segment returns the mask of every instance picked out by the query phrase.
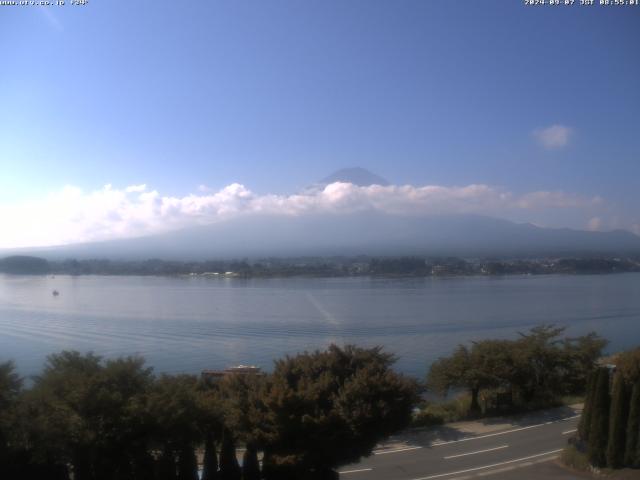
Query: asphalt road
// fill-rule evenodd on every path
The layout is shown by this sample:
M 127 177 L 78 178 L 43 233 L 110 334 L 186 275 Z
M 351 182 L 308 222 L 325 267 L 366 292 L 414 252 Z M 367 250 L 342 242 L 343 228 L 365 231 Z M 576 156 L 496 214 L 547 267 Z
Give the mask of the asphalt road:
M 345 480 L 429 480 L 433 479 L 458 480 L 465 478 L 480 478 L 494 474 L 503 474 L 502 478 L 528 478 L 525 472 L 556 458 L 567 443 L 568 437 L 575 432 L 579 416 L 574 416 L 537 424 L 511 428 L 506 430 L 444 442 L 435 442 L 425 445 L 408 445 L 392 449 L 375 451 L 373 455 L 356 464 L 350 465 L 340 469 L 340 479 Z

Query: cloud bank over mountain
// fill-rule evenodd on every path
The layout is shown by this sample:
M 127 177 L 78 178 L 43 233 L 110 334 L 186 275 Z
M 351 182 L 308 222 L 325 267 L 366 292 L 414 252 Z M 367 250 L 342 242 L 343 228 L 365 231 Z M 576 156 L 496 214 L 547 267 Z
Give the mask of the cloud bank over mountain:
M 358 185 L 339 181 L 291 195 L 257 194 L 240 183 L 233 183 L 216 192 L 199 192 L 180 197 L 164 195 L 143 185 L 133 185 L 118 189 L 108 185 L 96 191 L 84 191 L 76 187 L 68 186 L 59 191 L 28 202 L 0 205 L 0 218 L 3 224 L 0 247 L 9 248 L 60 245 L 153 235 L 196 226 L 209 225 L 244 216 L 272 216 L 341 215 L 368 212 L 405 216 L 418 216 L 460 214 L 477 214 L 530 221 L 537 215 L 564 211 L 586 218 L 582 227 L 603 228 L 607 225 L 604 220 L 587 223 L 589 219 L 602 218 L 602 211 L 606 209 L 606 202 L 600 197 L 589 197 L 558 191 L 537 191 L 519 194 L 486 184 L 473 184 L 464 186 Z M 630 224 L 626 227 L 639 233 L 638 227 Z

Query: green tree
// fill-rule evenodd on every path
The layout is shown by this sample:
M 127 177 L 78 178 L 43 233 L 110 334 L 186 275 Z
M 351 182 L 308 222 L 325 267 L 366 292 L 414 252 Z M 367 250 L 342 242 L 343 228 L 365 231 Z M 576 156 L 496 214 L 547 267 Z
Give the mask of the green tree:
M 640 346 L 631 350 L 622 353 L 616 356 L 615 361 L 617 370 L 625 379 L 628 385 L 632 386 L 630 409 L 626 434 L 627 442 L 624 457 L 624 463 L 629 466 L 640 467 L 640 361 Z
M 92 424 L 91 418 L 96 418 L 92 414 L 95 410 L 91 393 L 102 370 L 101 358 L 90 353 L 84 355 L 74 351 L 65 351 L 47 357 L 42 374 L 35 378 L 34 386 L 25 399 L 25 417 L 30 420 L 27 426 L 27 441 L 34 446 L 32 455 L 44 461 L 50 452 L 62 462 L 73 466 L 75 480 L 93 480 L 99 450 L 97 446 L 99 433 Z
M 606 455 L 608 466 L 612 468 L 621 468 L 624 462 L 626 430 L 629 410 L 629 396 L 624 377 L 620 372 L 614 375 L 609 426 L 609 435 Z
M 192 375 L 162 375 L 153 385 L 148 395 L 147 401 L 142 410 L 149 418 L 148 424 L 153 441 L 151 445 L 154 449 L 162 452 L 161 463 L 162 478 L 174 478 L 172 472 L 177 472 L 180 465 L 180 473 L 183 477 L 190 474 L 184 470 L 190 463 L 195 447 L 204 441 L 200 421 L 208 412 L 203 412 L 200 397 L 198 379 Z
M 197 460 L 195 452 L 192 446 L 185 445 L 180 452 L 178 462 L 178 480 L 199 480 Z
M 591 464 L 597 467 L 602 467 L 606 465 L 606 452 L 608 436 L 609 424 L 610 394 L 609 396 L 609 368 L 599 368 L 598 375 L 593 400 L 593 410 L 591 416 L 591 425 L 589 431 L 589 438 L 587 448 L 587 455 Z
M 157 480 L 177 480 L 177 469 L 176 458 L 174 452 L 170 448 L 165 448 L 160 454 L 156 465 L 155 474 Z
M 633 385 L 630 404 L 630 409 L 626 429 L 626 445 L 624 457 L 624 461 L 625 465 L 636 468 L 640 466 L 640 379 Z
M 562 340 L 558 337 L 565 331 L 564 327 L 556 327 L 552 325 L 543 325 L 532 328 L 526 333 L 520 333 L 520 339 L 514 344 L 515 360 L 517 374 L 514 381 L 522 394 L 526 403 L 537 397 L 547 399 L 563 392 L 564 368 L 567 364 L 566 352 L 561 347 Z
M 220 457 L 220 467 L 219 478 L 222 480 L 240 480 L 241 476 L 241 470 L 237 460 L 235 443 L 232 432 L 228 429 L 225 429 L 223 433 L 222 443 Z
M 268 380 L 263 396 L 267 414 L 264 430 L 266 440 L 265 453 L 267 469 L 279 469 L 278 478 L 334 478 L 336 474 L 333 469 L 341 465 L 359 460 L 362 456 L 369 455 L 377 443 L 387 436 L 408 425 L 417 396 L 415 383 L 392 371 L 390 367 L 396 361 L 393 356 L 382 352 L 381 348 L 363 349 L 352 346 L 340 347 L 332 345 L 327 351 L 301 354 L 276 361 L 274 372 Z
M 127 357 L 106 361 L 102 370 L 95 378 L 88 393 L 90 406 L 83 417 L 96 436 L 94 446 L 97 450 L 95 466 L 97 477 L 112 479 L 130 479 L 135 472 L 144 472 L 149 465 L 147 424 L 139 416 L 139 403 L 144 402 L 153 381 L 152 370 L 145 366 L 144 358 L 136 357 Z
M 640 347 L 624 352 L 623 352 L 616 356 L 615 361 L 617 370 L 624 376 L 628 383 L 633 384 L 638 381 L 640 381 Z
M 584 392 L 587 385 L 590 374 L 595 370 L 598 360 L 602 355 L 603 350 L 609 342 L 594 332 L 591 332 L 586 335 L 575 338 L 568 338 L 563 340 L 562 344 L 564 356 L 563 375 L 563 383 L 566 387 L 567 393 L 574 393 L 579 394 Z
M 481 341 L 473 342 L 471 350 L 471 361 L 484 388 L 497 389 L 507 389 L 513 404 L 513 386 L 517 376 L 516 355 L 514 351 L 515 345 L 514 341 L 504 340 L 483 340 Z
M 216 450 L 216 444 L 219 441 L 223 425 L 223 416 L 225 408 L 217 385 L 212 385 L 208 382 L 202 380 L 198 385 L 197 397 L 199 414 L 198 415 L 198 426 L 202 438 L 204 438 L 204 451 L 202 480 L 214 480 L 218 478 L 218 458 Z
M 461 345 L 450 356 L 441 358 L 432 364 L 427 379 L 428 387 L 444 395 L 452 389 L 467 389 L 471 398 L 470 415 L 474 416 L 480 413 L 479 395 L 482 390 L 505 390 L 511 394 L 511 401 L 515 404 L 517 399 L 526 405 L 534 401 L 551 404 L 558 396 L 567 393 L 583 393 L 588 374 L 595 368 L 595 363 L 607 342 L 594 333 L 572 339 L 560 337 L 565 329 L 551 325 L 541 325 L 521 334 L 518 340 L 485 340 L 473 342 L 469 347 Z
M 31 451 L 35 460 L 50 464 L 52 456 L 63 465 L 72 464 L 75 479 L 99 480 L 103 479 L 115 480 L 132 478 L 135 471 L 137 478 L 144 479 L 152 461 L 146 447 L 146 426 L 139 423 L 136 407 L 152 382 L 151 369 L 145 367 L 143 359 L 135 357 L 122 358 L 105 362 L 93 354 L 82 355 L 77 352 L 62 352 L 48 358 L 42 375 L 36 378 L 33 389 L 24 397 L 23 408 L 25 442 L 32 445 Z
M 593 401 L 598 374 L 598 370 L 594 370 L 589 375 L 587 384 L 585 400 L 581 416 L 578 427 L 578 437 L 584 442 L 588 441 L 593 409 Z
M 253 444 L 249 444 L 246 448 L 245 452 L 243 456 L 242 469 L 242 480 L 260 480 L 261 476 L 259 463 L 257 453 L 257 449 Z
M 202 480 L 216 480 L 218 477 L 218 464 L 217 455 L 215 447 L 214 437 L 212 432 L 207 432 L 205 438 L 205 448 L 203 460 L 203 467 Z
M 465 345 L 460 345 L 450 357 L 441 357 L 432 364 L 429 371 L 427 379 L 427 384 L 429 388 L 443 395 L 447 395 L 451 389 L 458 388 L 463 388 L 468 390 L 471 397 L 469 416 L 478 416 L 481 412 L 480 405 L 478 399 L 480 391 L 485 385 L 483 381 L 485 377 L 475 367 L 472 361 L 470 351 Z
M 246 448 L 242 469 L 243 479 L 260 478 L 260 471 L 257 456 L 258 449 L 263 449 L 266 441 L 263 429 L 266 419 L 266 411 L 262 397 L 265 386 L 265 377 L 256 375 L 232 375 L 226 377 L 219 382 L 220 395 L 223 403 L 224 421 L 227 428 L 233 432 L 236 438 L 244 443 Z
M 445 395 L 453 388 L 462 388 L 467 389 L 471 397 L 469 416 L 478 416 L 481 412 L 479 401 L 479 395 L 482 389 L 505 387 L 511 391 L 511 387 L 517 376 L 513 350 L 513 342 L 505 340 L 485 340 L 472 343 L 471 348 L 461 345 L 457 348 L 451 356 L 438 359 L 431 367 L 427 379 L 427 385 L 433 390 Z
M 13 430 L 16 413 L 16 405 L 22 390 L 23 381 L 15 371 L 15 365 L 9 361 L 0 364 L 0 478 L 9 478 L 13 472 L 10 468 L 11 463 L 15 461 L 10 450 L 10 435 Z

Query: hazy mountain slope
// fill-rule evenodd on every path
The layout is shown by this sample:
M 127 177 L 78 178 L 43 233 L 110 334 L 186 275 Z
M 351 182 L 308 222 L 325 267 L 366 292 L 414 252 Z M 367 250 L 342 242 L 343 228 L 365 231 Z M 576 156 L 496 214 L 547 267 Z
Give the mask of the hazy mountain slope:
M 514 256 L 640 253 L 640 237 L 625 231 L 591 232 L 566 229 L 546 229 L 527 224 L 517 224 L 504 220 L 480 216 L 460 215 L 421 217 L 395 216 L 377 213 L 342 215 L 307 215 L 299 217 L 279 216 L 248 216 L 205 227 L 192 228 L 156 236 L 28 251 L 51 258 L 78 257 L 136 258 L 195 259 L 235 257 L 317 255 L 407 255 Z
M 355 167 L 351 168 L 345 168 L 337 171 L 323 179 L 319 183 L 319 185 L 327 185 L 336 182 L 340 182 L 351 183 L 358 186 L 364 186 L 377 185 L 386 186 L 390 185 L 390 182 L 383 178 L 361 167 Z

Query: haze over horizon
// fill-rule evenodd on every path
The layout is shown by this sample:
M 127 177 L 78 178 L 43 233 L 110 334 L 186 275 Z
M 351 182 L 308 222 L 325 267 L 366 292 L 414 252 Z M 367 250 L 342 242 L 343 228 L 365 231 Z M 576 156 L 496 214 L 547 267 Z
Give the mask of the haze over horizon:
M 482 215 L 545 227 L 601 231 L 621 229 L 640 235 L 640 160 L 640 92 L 635 86 L 640 73 L 636 46 L 640 40 L 640 8 L 529 8 L 518 2 L 342 2 L 209 2 L 194 10 L 163 1 L 150 6 L 118 0 L 92 3 L 80 8 L 4 8 L 0 20 L 0 41 L 21 47 L 6 50 L 0 73 L 0 248 L 44 247 L 154 235 L 251 215 L 312 216 L 373 212 L 397 216 Z M 317 184 L 333 171 L 360 165 L 389 185 Z

